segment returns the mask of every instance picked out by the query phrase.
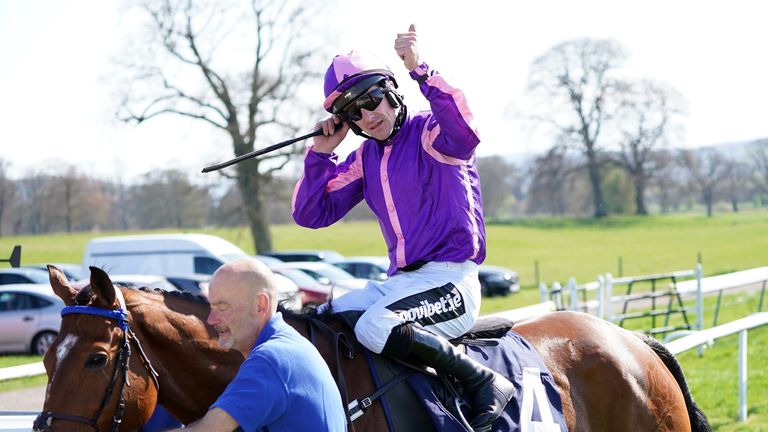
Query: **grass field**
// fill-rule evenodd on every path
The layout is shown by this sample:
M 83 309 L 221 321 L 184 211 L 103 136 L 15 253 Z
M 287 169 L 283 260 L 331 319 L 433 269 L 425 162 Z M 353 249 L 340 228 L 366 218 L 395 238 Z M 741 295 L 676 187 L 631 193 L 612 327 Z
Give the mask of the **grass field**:
M 701 256 L 705 276 L 768 265 L 768 212 L 753 211 L 736 214 L 716 214 L 713 218 L 691 215 L 636 217 L 612 217 L 597 221 L 590 219 L 534 219 L 487 227 L 488 253 L 486 263 L 508 267 L 519 272 L 524 289 L 518 295 L 485 299 L 482 309 L 484 314 L 539 302 L 537 280 L 550 284 L 555 281 L 565 282 L 569 276 L 582 283 L 594 280 L 596 275 L 611 272 L 614 276 L 650 274 L 692 269 Z M 768 368 L 765 364 L 768 357 L 768 329 L 762 328 L 749 332 L 749 422 L 744 424 L 737 422 L 737 336 L 721 339 L 700 358 L 695 350 L 682 354 L 679 358 L 687 375 L 693 394 L 717 431 L 768 431 Z M 345 255 L 384 255 L 385 248 L 376 222 L 343 222 L 322 230 L 310 230 L 290 225 L 273 226 L 271 230 L 275 249 L 334 249 Z M 14 244 L 22 244 L 22 263 L 53 262 L 80 262 L 86 243 L 90 237 L 123 233 L 80 233 L 69 235 L 0 237 L 0 256 L 8 256 Z M 738 293 L 726 296 L 720 319 L 721 323 L 745 316 L 756 309 L 757 296 L 753 293 Z M 249 232 L 243 228 L 197 230 L 226 238 L 252 254 L 253 250 Z M 712 317 L 712 299 L 707 299 L 706 316 Z M 7 390 L 10 383 L 0 383 L 0 391 Z M 537 277 L 534 263 L 538 263 L 539 272 Z

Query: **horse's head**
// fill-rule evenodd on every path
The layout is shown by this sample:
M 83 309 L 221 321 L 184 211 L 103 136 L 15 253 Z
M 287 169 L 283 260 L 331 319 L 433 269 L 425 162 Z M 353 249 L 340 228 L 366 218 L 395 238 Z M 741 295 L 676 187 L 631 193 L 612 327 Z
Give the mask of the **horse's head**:
M 131 315 L 127 308 L 121 289 L 114 286 L 106 272 L 91 266 L 90 284 L 79 291 L 70 286 L 62 272 L 55 267 L 48 266 L 52 290 L 68 305 L 62 311 L 62 320 L 59 335 L 46 353 L 44 360 L 48 381 L 43 411 L 35 422 L 35 430 L 99 431 L 135 430 L 149 418 L 156 404 L 158 389 L 152 369 L 131 329 Z

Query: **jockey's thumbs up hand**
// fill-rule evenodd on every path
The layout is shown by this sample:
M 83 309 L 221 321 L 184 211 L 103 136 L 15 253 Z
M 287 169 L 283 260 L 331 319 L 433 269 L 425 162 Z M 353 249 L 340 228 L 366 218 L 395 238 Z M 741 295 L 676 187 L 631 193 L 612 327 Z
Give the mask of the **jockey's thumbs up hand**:
M 404 33 L 398 33 L 396 38 L 394 47 L 397 54 L 402 59 L 407 70 L 412 71 L 420 65 L 417 44 L 417 39 L 416 28 L 414 24 L 411 24 L 408 31 Z

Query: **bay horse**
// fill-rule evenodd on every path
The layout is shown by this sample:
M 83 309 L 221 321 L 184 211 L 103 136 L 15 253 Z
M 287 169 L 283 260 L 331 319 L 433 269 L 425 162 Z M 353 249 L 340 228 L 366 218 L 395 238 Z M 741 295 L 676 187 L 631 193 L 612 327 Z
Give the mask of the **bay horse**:
M 43 409 L 33 428 L 40 431 L 128 431 L 137 429 L 149 418 L 158 403 L 185 424 L 200 419 L 235 375 L 243 358 L 239 352 L 218 348 L 216 332 L 205 323 L 210 307 L 205 298 L 166 292 L 130 289 L 113 285 L 107 273 L 91 266 L 90 284 L 79 291 L 71 287 L 62 273 L 53 266 L 48 266 L 52 289 L 66 304 L 59 334 L 43 359 L 49 379 Z M 534 346 L 549 369 L 560 392 L 564 416 L 569 431 L 710 431 L 706 418 L 693 401 L 679 364 L 660 343 L 583 313 L 562 311 L 516 323 L 514 330 Z M 340 387 L 350 400 L 370 395 L 376 391 L 367 360 L 360 354 L 363 347 L 344 334 L 353 334 L 340 319 L 332 317 L 324 324 L 333 331 L 312 331 L 303 315 L 283 314 L 286 321 L 314 343 L 338 380 L 340 370 L 347 378 Z M 364 415 L 352 422 L 349 429 L 360 431 L 388 431 L 382 404 L 373 403 Z

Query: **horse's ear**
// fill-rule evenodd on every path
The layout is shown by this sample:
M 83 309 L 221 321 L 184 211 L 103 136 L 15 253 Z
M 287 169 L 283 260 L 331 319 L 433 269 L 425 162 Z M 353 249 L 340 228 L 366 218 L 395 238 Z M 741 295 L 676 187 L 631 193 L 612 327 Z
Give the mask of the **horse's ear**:
M 98 297 L 106 302 L 110 306 L 114 305 L 115 299 L 115 287 L 106 272 L 99 268 L 91 266 L 89 268 L 91 272 L 90 279 L 90 283 L 91 289 Z
M 52 288 L 55 294 L 62 299 L 66 306 L 73 303 L 78 291 L 70 286 L 63 272 L 53 265 L 48 265 L 49 280 Z

